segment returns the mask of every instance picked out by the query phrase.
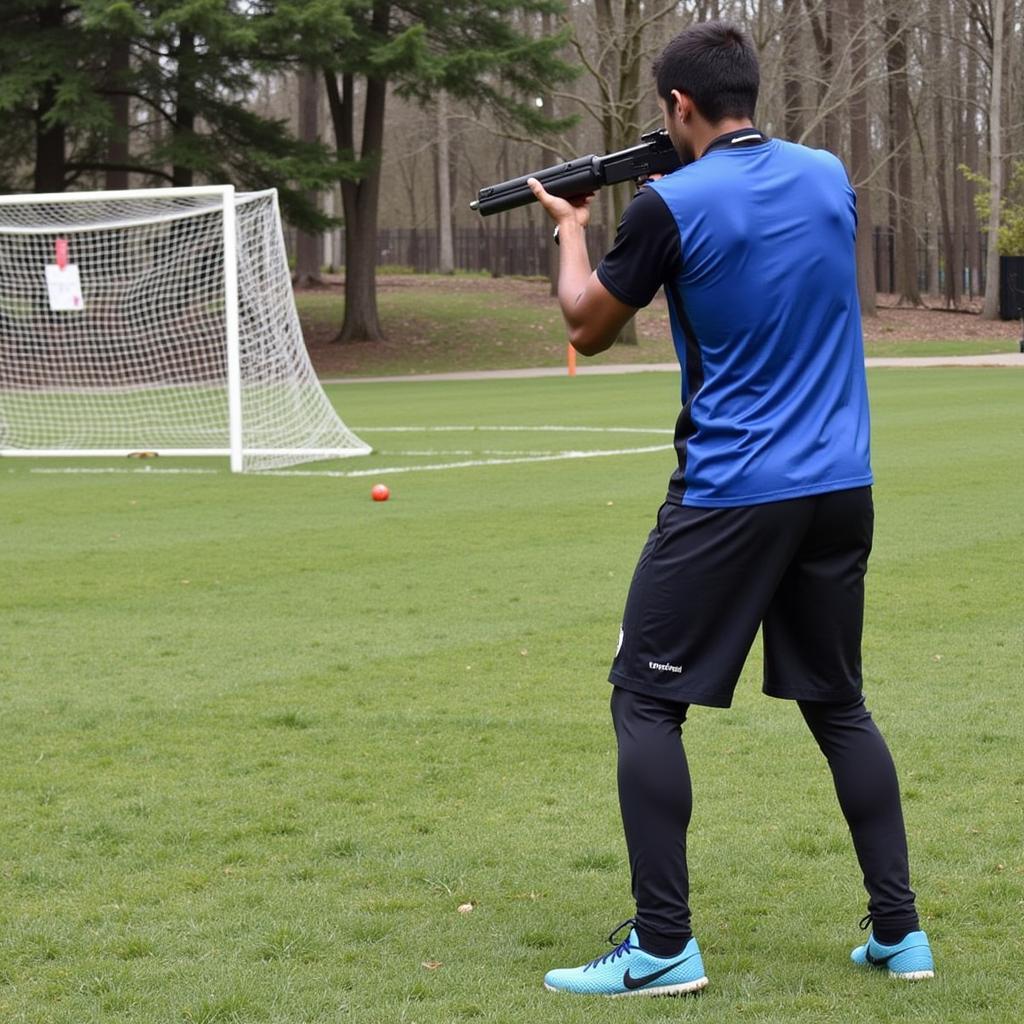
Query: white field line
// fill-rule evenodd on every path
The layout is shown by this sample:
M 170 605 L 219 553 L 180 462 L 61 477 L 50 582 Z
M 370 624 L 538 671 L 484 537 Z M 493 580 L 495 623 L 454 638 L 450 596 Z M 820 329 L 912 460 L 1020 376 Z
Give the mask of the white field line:
M 42 467 L 28 469 L 30 473 L 44 475 L 73 474 L 111 474 L 115 475 L 138 474 L 189 475 L 216 475 L 222 473 L 222 470 L 213 468 L 198 468 L 170 467 L 158 468 L 150 466 L 133 468 L 105 467 L 56 467 L 52 468 Z M 17 471 L 14 469 L 8 469 L 9 474 Z
M 346 477 L 386 476 L 392 474 L 465 468 L 544 462 L 638 454 L 671 450 L 674 446 L 662 444 L 642 447 L 606 450 L 564 451 L 543 455 L 502 458 L 479 459 L 422 465 L 391 467 L 349 471 L 281 470 L 271 472 L 273 476 Z
M 592 433 L 612 433 L 672 435 L 674 430 L 662 428 L 567 426 L 549 425 L 527 426 L 497 425 L 480 426 L 476 425 L 441 425 L 439 426 L 350 426 L 351 430 L 358 433 L 390 432 L 395 433 L 466 432 L 492 431 L 497 432 L 569 432 Z
M 313 477 L 354 478 L 427 471 L 546 462 L 660 452 L 672 449 L 672 444 L 659 443 L 640 447 L 590 450 L 535 451 L 513 451 L 501 449 L 484 449 L 377 451 L 377 455 L 410 457 L 495 456 L 425 464 L 342 471 L 336 470 L 270 470 L 267 475 Z M 399 433 L 464 432 L 541 432 L 615 434 L 638 434 L 671 436 L 673 431 L 662 428 L 564 426 L 551 425 L 531 426 L 496 425 L 488 426 L 463 425 L 443 425 L 439 426 L 392 426 L 351 428 L 358 432 L 371 434 L 377 432 Z M 145 467 L 41 467 L 29 469 L 31 473 L 50 475 L 61 474 L 115 474 L 211 475 L 225 472 L 219 468 Z
M 480 456 L 486 455 L 505 456 L 536 456 L 553 454 L 551 449 L 533 450 L 498 449 L 434 449 L 412 450 L 398 450 L 379 448 L 375 448 L 373 453 L 380 456 L 425 457 Z
M 384 477 L 388 475 L 427 471 L 546 462 L 651 453 L 673 450 L 671 443 L 642 447 L 605 450 L 574 450 L 506 458 L 471 459 L 462 461 L 393 467 L 382 466 L 371 469 L 347 471 L 315 470 L 270 470 L 262 475 L 273 476 L 352 478 L 375 476 Z M 219 469 L 193 468 L 159 468 L 146 466 L 139 468 L 97 467 L 31 468 L 29 473 L 49 475 L 66 474 L 107 474 L 118 475 L 147 474 L 210 475 L 225 472 Z M 13 468 L 7 472 L 17 472 Z

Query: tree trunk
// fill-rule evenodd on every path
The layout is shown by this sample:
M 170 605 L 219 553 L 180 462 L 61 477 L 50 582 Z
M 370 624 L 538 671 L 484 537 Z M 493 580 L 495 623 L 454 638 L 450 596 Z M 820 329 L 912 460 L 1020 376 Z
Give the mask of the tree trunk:
M 988 225 L 986 270 L 986 283 L 982 315 L 983 319 L 994 320 L 999 318 L 999 260 L 998 237 L 1001 215 L 1003 167 L 1002 142 L 1002 105 L 1005 11 L 1005 0 L 993 0 L 992 52 L 989 124 L 990 210 Z
M 125 189 L 129 188 L 129 174 L 126 166 L 129 161 L 129 98 L 126 92 L 128 74 L 130 66 L 130 48 L 128 39 L 117 38 L 113 45 L 107 67 L 107 84 L 111 91 L 108 101 L 111 113 L 112 123 L 107 146 L 107 161 L 111 166 L 105 172 L 105 186 L 107 190 Z
M 34 191 L 39 193 L 62 192 L 65 188 L 66 181 L 65 126 L 59 121 L 47 122 L 47 117 L 56 105 L 56 82 L 51 78 L 40 87 L 35 114 L 35 146 Z M 56 0 L 41 9 L 38 14 L 38 21 L 41 32 L 60 31 L 64 17 L 62 5 Z
M 977 48 L 982 44 L 975 19 L 968 17 L 968 40 L 964 96 L 966 100 L 962 116 L 964 127 L 964 162 L 973 172 L 980 172 L 980 155 L 975 104 L 978 93 L 978 65 Z M 969 294 L 972 299 L 980 288 L 979 229 L 975 200 L 977 188 L 973 181 L 965 180 L 963 184 L 965 235 L 964 244 L 969 282 Z
M 600 120 L 602 131 L 602 143 L 605 152 L 613 151 L 615 147 L 612 140 L 616 138 L 616 122 L 615 117 L 617 98 L 613 93 L 613 86 L 616 79 L 616 61 L 618 50 L 618 40 L 611 0 L 594 0 L 594 9 L 596 29 L 597 69 L 596 84 L 599 97 Z M 606 203 L 602 207 L 603 217 L 602 248 L 609 248 L 617 223 L 614 219 L 614 210 L 610 214 L 604 210 Z M 614 186 L 607 191 L 614 194 Z
M 839 129 L 838 110 L 830 99 L 829 93 L 834 84 L 835 76 L 835 9 L 837 0 L 823 0 L 823 18 L 819 17 L 813 6 L 813 0 L 804 0 L 810 22 L 819 59 L 820 69 L 817 92 L 819 110 L 827 104 L 831 107 L 821 115 L 821 136 L 823 148 L 831 152 L 839 152 Z
M 913 213 L 913 178 L 911 156 L 911 122 L 909 85 L 907 69 L 907 41 L 906 8 L 895 0 L 891 0 L 885 19 L 887 78 L 890 110 L 890 150 L 892 157 L 896 214 L 896 258 L 898 305 L 923 306 L 919 289 L 917 250 Z
M 784 78 L 784 128 L 787 141 L 799 142 L 803 134 L 804 125 L 802 105 L 802 87 L 798 70 L 800 62 L 800 0 L 782 0 L 782 46 L 781 59 Z
M 549 283 L 549 292 L 551 296 L 557 296 L 558 292 L 559 258 L 557 248 L 551 241 L 546 247 L 547 263 L 546 271 Z M 541 14 L 541 38 L 550 38 L 554 31 L 554 23 L 553 16 L 549 11 Z M 541 151 L 542 165 L 546 167 L 554 165 L 558 159 L 557 152 L 545 145 Z M 548 117 L 555 118 L 555 106 L 553 97 L 549 94 L 543 97 L 544 109 Z
M 176 103 L 174 119 L 174 132 L 176 140 L 193 135 L 196 115 L 195 106 L 195 72 L 193 59 L 195 51 L 195 38 L 192 32 L 182 29 L 179 34 L 179 39 L 176 55 L 177 64 L 176 79 Z M 187 187 L 193 184 L 194 176 L 192 168 L 177 163 L 172 169 L 172 185 L 176 187 Z
M 447 94 L 443 89 L 438 91 L 437 104 L 437 151 L 438 245 L 439 273 L 453 275 L 455 269 L 452 221 L 449 119 Z
M 610 0 L 595 0 L 595 10 L 602 81 L 597 82 L 601 91 L 602 141 L 606 153 L 624 148 L 635 141 L 636 130 L 634 121 L 639 102 L 638 89 L 640 56 L 642 52 L 642 28 L 638 23 L 640 19 L 638 0 L 625 0 L 622 10 L 622 30 L 618 29 Z M 610 242 L 634 190 L 628 182 L 604 189 L 606 195 L 602 200 L 611 204 L 610 219 L 606 213 L 606 247 Z M 616 344 L 638 345 L 635 317 L 627 323 L 616 339 Z
M 963 249 L 964 233 L 963 198 L 965 180 L 959 168 L 964 161 L 963 123 L 960 111 L 963 101 L 962 85 L 959 76 L 959 60 L 949 68 L 952 90 L 954 114 L 951 118 L 952 134 L 953 169 L 951 173 L 952 197 L 952 223 L 951 227 L 952 243 L 951 262 L 949 271 L 953 279 L 952 290 L 955 308 L 960 307 L 964 284 L 964 253 Z
M 298 94 L 299 110 L 298 122 L 299 138 L 304 142 L 314 143 L 319 140 L 320 118 L 320 96 L 321 84 L 319 76 L 312 69 L 304 68 L 298 74 Z M 322 235 L 304 231 L 299 229 L 296 238 L 296 262 L 294 280 L 297 286 L 321 285 L 322 249 Z M 319 195 L 315 191 L 307 193 L 307 198 L 319 208 Z
M 870 173 L 870 129 L 867 105 L 866 83 L 868 55 L 867 38 L 869 28 L 865 15 L 865 0 L 846 0 L 846 8 L 852 67 L 852 84 L 849 101 L 850 143 L 850 175 L 857 194 L 858 223 L 856 245 L 858 288 L 862 315 L 871 317 L 876 315 L 876 288 L 873 243 L 874 226 L 868 180 Z
M 932 100 L 935 181 L 939 203 L 941 238 L 936 250 L 942 254 L 941 264 L 944 270 L 942 281 L 942 291 L 946 308 L 954 308 L 958 305 L 957 264 L 950 212 L 948 173 L 948 161 L 944 158 L 951 141 L 947 138 L 945 104 L 943 93 L 947 80 L 943 73 L 944 51 L 943 36 L 944 22 L 942 4 L 937 0 L 931 0 L 928 37 L 928 53 L 935 84 Z M 937 258 L 936 267 L 940 265 Z
M 383 338 L 377 305 L 376 290 L 377 234 L 384 119 L 387 80 L 383 78 L 367 78 L 360 159 L 365 162 L 366 169 L 360 179 L 343 181 L 341 186 L 345 227 L 345 307 L 343 324 L 335 340 L 340 342 L 377 341 Z M 354 158 L 354 75 L 344 73 L 340 93 L 336 76 L 328 70 L 324 75 L 338 152 L 348 158 Z M 374 16 L 376 21 L 382 8 L 387 8 L 387 4 L 378 4 Z
M 367 76 L 365 101 L 363 107 L 363 129 L 359 157 L 367 168 L 358 180 L 347 180 L 341 183 L 345 226 L 345 307 L 343 324 L 335 340 L 340 342 L 377 341 L 383 338 L 377 305 L 376 276 L 378 219 L 387 77 Z M 348 158 L 355 158 L 354 123 L 354 75 L 344 73 L 342 90 L 339 96 L 337 77 L 328 71 L 325 79 L 338 150 Z M 382 0 L 373 0 L 372 26 L 381 37 L 386 36 L 390 19 L 390 4 Z

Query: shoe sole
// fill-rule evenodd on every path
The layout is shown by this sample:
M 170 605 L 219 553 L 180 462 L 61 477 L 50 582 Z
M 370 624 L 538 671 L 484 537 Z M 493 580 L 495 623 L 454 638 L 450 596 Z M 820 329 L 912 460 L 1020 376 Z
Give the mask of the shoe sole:
M 906 981 L 914 981 L 930 979 L 934 978 L 934 970 L 919 970 L 921 971 L 903 972 L 897 972 L 889 971 L 890 977 Z
M 544 983 L 544 988 L 549 991 L 559 993 L 568 992 L 573 995 L 598 995 L 608 998 L 618 998 L 636 996 L 680 996 L 699 992 L 708 985 L 708 978 L 705 976 L 694 981 L 675 985 L 663 986 L 656 986 L 618 993 L 579 993 L 554 987 Z

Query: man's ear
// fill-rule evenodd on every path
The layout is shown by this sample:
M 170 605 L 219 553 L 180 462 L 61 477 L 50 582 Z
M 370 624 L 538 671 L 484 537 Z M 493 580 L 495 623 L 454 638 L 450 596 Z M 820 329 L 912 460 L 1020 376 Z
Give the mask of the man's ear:
M 677 90 L 673 89 L 671 93 L 673 101 L 673 113 L 676 118 L 684 123 L 688 121 L 692 114 L 694 107 L 692 99 L 687 95 Z

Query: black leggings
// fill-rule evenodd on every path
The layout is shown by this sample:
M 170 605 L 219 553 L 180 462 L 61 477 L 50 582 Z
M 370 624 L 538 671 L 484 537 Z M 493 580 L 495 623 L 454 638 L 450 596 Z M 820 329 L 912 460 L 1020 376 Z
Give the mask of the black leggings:
M 680 951 L 691 936 L 686 851 L 686 836 L 692 809 L 691 783 L 680 731 L 690 705 L 660 699 L 614 687 L 611 706 L 618 743 L 618 790 L 636 903 L 636 925 L 642 948 L 655 955 L 670 956 Z M 861 697 L 844 704 L 798 701 L 804 718 L 830 766 L 840 806 L 848 824 L 869 897 L 868 907 L 876 939 L 892 944 L 919 926 L 909 879 L 907 847 L 896 772 L 888 749 Z

